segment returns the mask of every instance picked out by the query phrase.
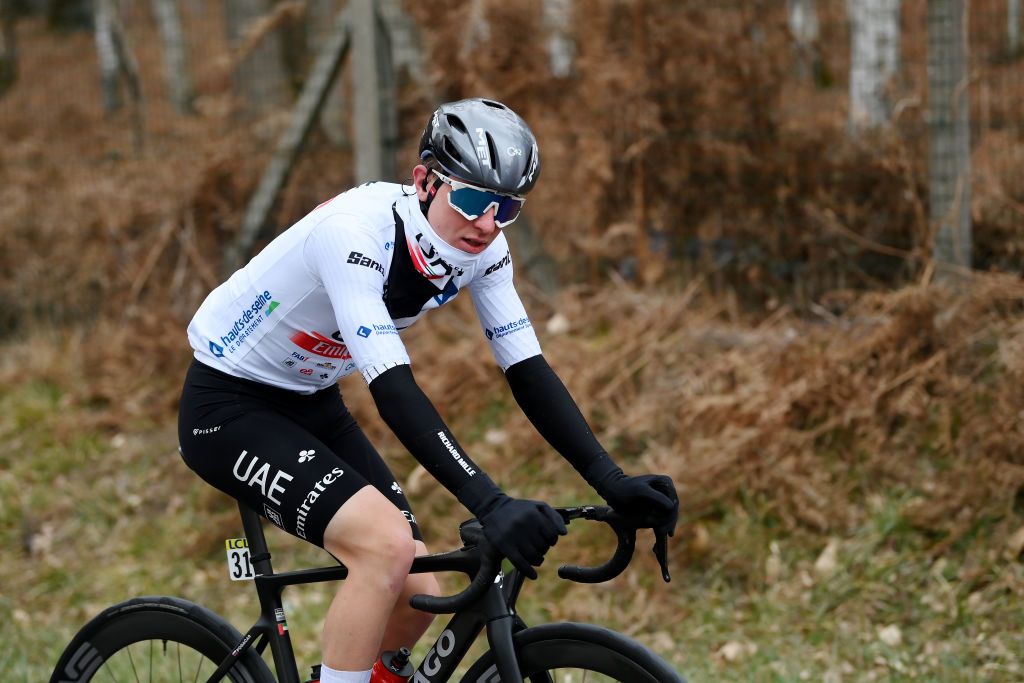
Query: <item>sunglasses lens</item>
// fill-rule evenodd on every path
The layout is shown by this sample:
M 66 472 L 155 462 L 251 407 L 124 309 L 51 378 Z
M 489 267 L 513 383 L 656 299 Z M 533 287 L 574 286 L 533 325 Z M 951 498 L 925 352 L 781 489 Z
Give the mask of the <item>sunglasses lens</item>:
M 485 212 L 492 203 L 500 201 L 501 197 L 492 193 L 469 188 L 452 189 L 448 196 L 450 204 L 468 219 L 475 219 Z
M 503 227 L 514 221 L 518 216 L 525 201 L 524 199 L 509 197 L 503 197 L 495 213 L 495 222 L 499 227 Z
M 499 227 L 503 227 L 514 221 L 518 216 L 525 201 L 521 198 L 511 197 L 491 192 L 478 190 L 471 188 L 460 188 L 451 191 L 448 196 L 450 205 L 467 219 L 474 220 L 484 213 L 493 205 L 497 206 L 495 213 L 495 222 Z

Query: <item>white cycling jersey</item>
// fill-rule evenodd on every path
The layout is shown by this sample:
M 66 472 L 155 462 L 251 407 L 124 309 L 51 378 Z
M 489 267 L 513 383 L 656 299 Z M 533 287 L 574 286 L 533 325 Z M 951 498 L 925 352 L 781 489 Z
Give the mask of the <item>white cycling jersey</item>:
M 358 186 L 324 203 L 282 233 L 248 263 L 207 296 L 188 327 L 188 338 L 198 360 L 231 375 L 302 393 L 312 393 L 359 369 L 368 383 L 385 370 L 411 361 L 398 334 L 429 310 L 449 302 L 464 286 L 469 288 L 482 328 L 501 369 L 542 352 L 532 326 L 513 284 L 513 270 L 507 242 L 502 233 L 479 255 L 459 251 L 439 238 L 422 213 L 412 187 L 380 182 Z

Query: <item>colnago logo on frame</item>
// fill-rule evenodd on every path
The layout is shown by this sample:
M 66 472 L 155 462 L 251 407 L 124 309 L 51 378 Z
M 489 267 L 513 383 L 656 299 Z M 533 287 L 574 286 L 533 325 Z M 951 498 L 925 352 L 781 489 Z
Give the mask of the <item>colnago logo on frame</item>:
M 454 633 L 449 629 L 445 629 L 439 637 L 435 645 L 426 655 L 420 667 L 416 672 L 414 678 L 414 683 L 432 683 L 433 677 L 441 671 L 443 660 L 455 650 L 456 641 Z

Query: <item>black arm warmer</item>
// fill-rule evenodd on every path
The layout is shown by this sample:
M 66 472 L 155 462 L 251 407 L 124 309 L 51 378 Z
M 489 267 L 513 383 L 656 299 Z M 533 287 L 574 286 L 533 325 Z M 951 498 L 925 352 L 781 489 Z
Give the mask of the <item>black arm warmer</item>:
M 611 472 L 618 469 L 594 435 L 570 393 L 541 354 L 511 365 L 505 373 L 507 381 L 518 404 L 541 435 L 592 485 L 604 479 Z
M 469 457 L 458 443 L 429 399 L 415 382 L 410 366 L 400 365 L 386 371 L 371 381 L 369 388 L 382 418 L 412 455 L 447 489 L 455 495 L 464 506 L 478 516 L 484 514 L 503 494 L 488 476 Z

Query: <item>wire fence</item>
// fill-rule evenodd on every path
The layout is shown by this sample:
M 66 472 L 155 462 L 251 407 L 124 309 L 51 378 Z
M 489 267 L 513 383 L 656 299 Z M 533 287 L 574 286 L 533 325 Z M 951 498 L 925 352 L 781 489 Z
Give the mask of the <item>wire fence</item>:
M 543 180 L 526 210 L 540 242 L 559 262 L 563 280 L 584 279 L 609 267 L 642 282 L 709 272 L 725 286 L 743 286 L 762 297 L 814 298 L 834 289 L 892 286 L 920 276 L 932 261 L 938 223 L 936 206 L 969 226 L 956 245 L 976 268 L 1020 272 L 1024 250 L 1024 69 L 1019 0 L 729 0 L 719 3 L 606 0 L 468 1 L 434 13 L 415 3 L 376 2 L 398 88 L 398 170 L 408 168 L 425 114 L 435 102 L 480 94 L 507 100 L 532 123 L 544 149 Z M 333 16 L 346 3 L 333 0 L 267 0 L 240 30 L 229 27 L 234 0 L 122 0 L 114 5 L 140 79 L 141 98 L 134 106 L 123 68 L 117 85 L 126 95 L 120 110 L 105 115 L 117 130 L 101 136 L 114 158 L 131 158 L 132 111 L 136 112 L 139 143 L 157 159 L 198 125 L 214 136 L 246 128 L 269 153 L 296 99 Z M 18 60 L 32 76 L 16 77 L 0 100 L 0 118 L 12 125 L 13 107 L 3 114 L 4 100 L 29 109 L 40 131 L 70 140 L 83 132 L 83 119 L 103 115 L 102 44 L 95 34 L 95 4 L 0 0 L 2 15 L 12 17 Z M 314 146 L 349 164 L 320 164 L 321 184 L 293 181 L 275 219 L 283 226 L 324 197 L 313 194 L 354 181 L 352 64 L 348 64 L 322 115 Z M 969 117 L 963 144 L 935 145 L 937 114 L 929 95 L 944 64 L 936 47 L 965 37 L 965 79 L 951 72 L 946 86 Z M 175 69 L 188 69 L 192 85 L 191 114 L 173 104 L 166 34 L 158 30 L 159 6 L 171 3 L 180 13 L 185 52 Z M 273 41 L 275 67 L 250 70 L 249 78 L 283 77 L 286 96 L 268 109 L 255 107 L 238 81 L 244 63 Z M 228 211 L 239 223 L 252 186 L 230 195 Z M 938 24 L 933 11 L 946 6 L 962 23 Z M 195 230 L 224 236 L 223 220 L 214 228 L 199 221 Z

